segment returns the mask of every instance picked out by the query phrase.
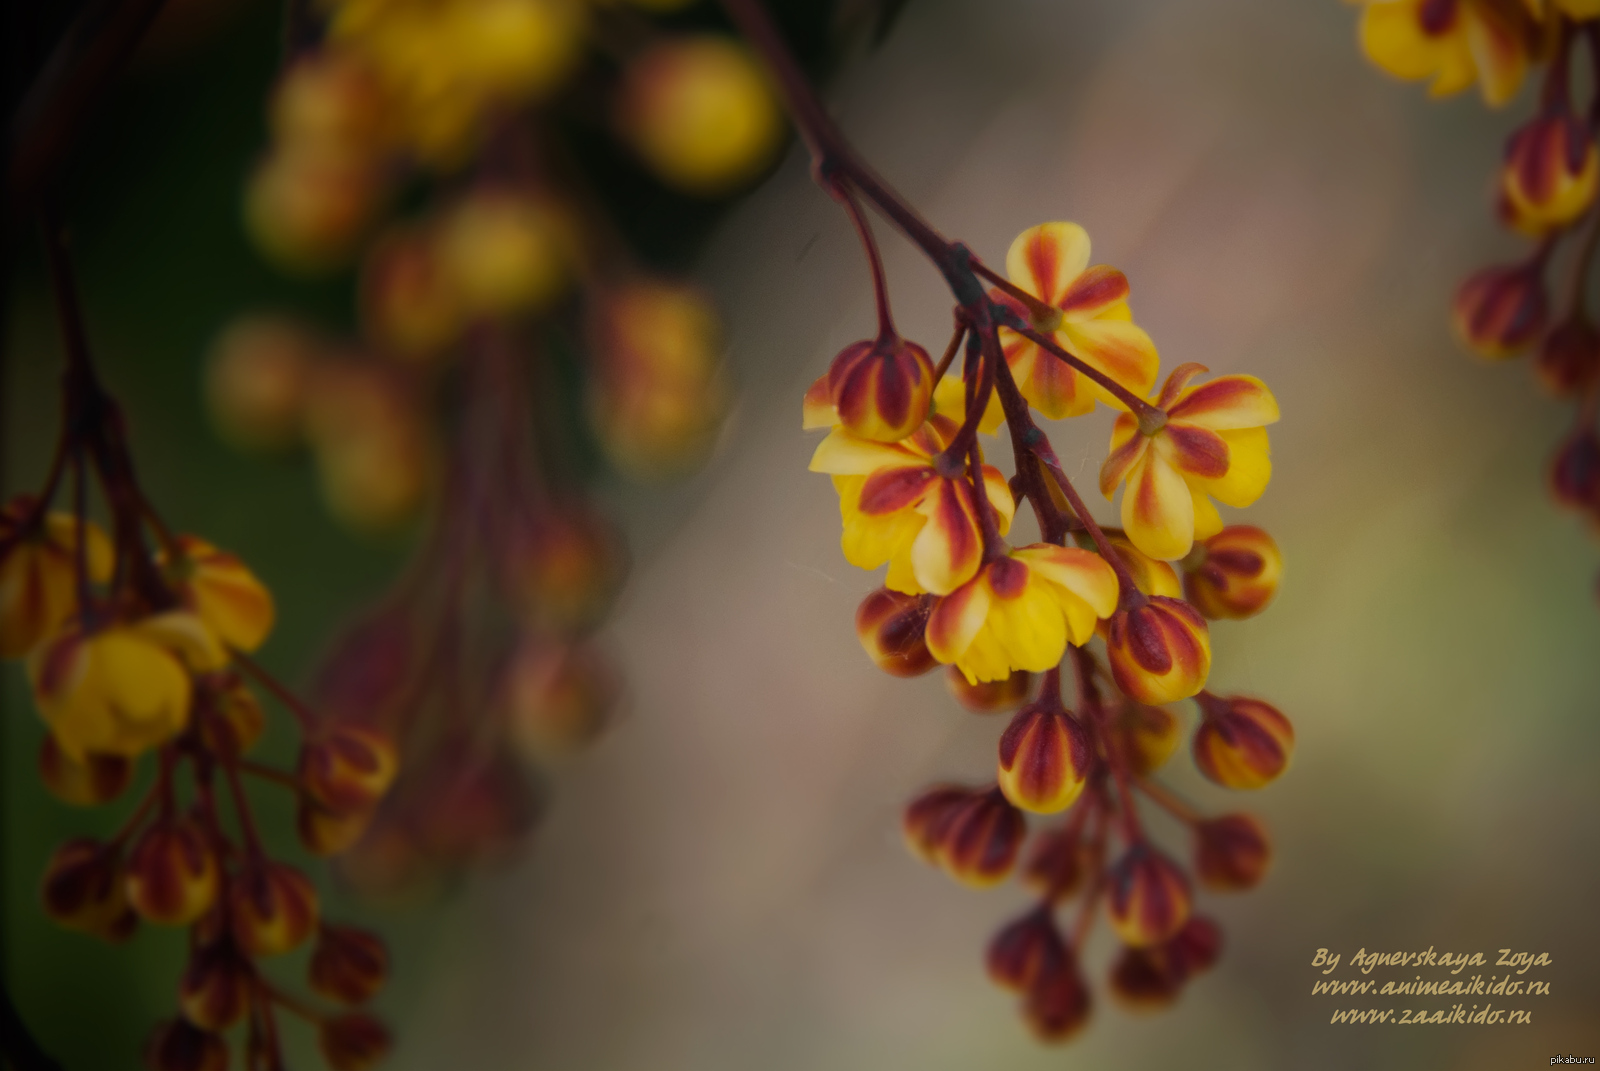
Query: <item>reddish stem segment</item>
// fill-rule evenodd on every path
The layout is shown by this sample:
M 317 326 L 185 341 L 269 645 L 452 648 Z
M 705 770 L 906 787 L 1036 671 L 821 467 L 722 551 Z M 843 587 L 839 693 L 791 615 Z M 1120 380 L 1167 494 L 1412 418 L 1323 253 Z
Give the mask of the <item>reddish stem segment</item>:
M 273 694 L 285 708 L 291 712 L 298 722 L 303 732 L 308 734 L 312 732 L 318 720 L 314 712 L 289 689 L 248 656 L 237 650 L 229 650 L 234 662 L 247 674 Z

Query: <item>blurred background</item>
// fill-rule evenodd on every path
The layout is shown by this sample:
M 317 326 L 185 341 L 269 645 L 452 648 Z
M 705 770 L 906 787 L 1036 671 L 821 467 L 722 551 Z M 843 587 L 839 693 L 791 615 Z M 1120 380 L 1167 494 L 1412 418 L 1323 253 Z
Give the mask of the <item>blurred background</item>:
M 1279 600 L 1262 618 L 1216 626 L 1213 689 L 1266 697 L 1295 721 L 1295 766 L 1272 787 L 1243 801 L 1201 780 L 1181 753 L 1165 777 L 1211 812 L 1246 807 L 1269 824 L 1276 869 L 1255 893 L 1201 901 L 1225 925 L 1225 958 L 1168 1013 L 1134 1017 L 1097 994 L 1093 1025 L 1065 1049 L 1038 1046 L 982 969 L 988 935 L 1027 901 L 1021 888 L 963 889 L 913 859 L 899 841 L 899 808 L 930 781 L 985 777 L 1003 720 L 962 713 L 936 675 L 907 682 L 878 673 L 853 637 L 854 606 L 876 582 L 842 561 L 833 488 L 805 468 L 816 437 L 800 432 L 800 395 L 839 349 L 871 329 L 871 286 L 845 216 L 812 186 L 798 150 L 718 223 L 692 265 L 723 311 L 737 403 L 709 466 L 668 488 L 606 487 L 633 548 L 634 572 L 606 631 L 628 681 L 627 713 L 593 749 L 556 769 L 542 822 L 521 853 L 428 901 L 368 914 L 396 948 L 396 983 L 379 1004 L 399 1033 L 394 1069 L 1219 1068 L 1523 1068 L 1560 1054 L 1600 1055 L 1600 610 L 1594 599 L 1595 542 L 1544 494 L 1544 464 L 1568 417 L 1518 365 L 1485 366 L 1462 355 L 1446 333 L 1448 300 L 1460 276 L 1517 248 L 1491 221 L 1489 180 L 1516 112 L 1489 113 L 1470 95 L 1438 104 L 1370 68 L 1356 49 L 1353 9 L 1340 4 L 912 0 L 881 48 L 843 57 L 827 97 L 855 144 L 936 224 L 994 262 L 1025 226 L 1072 218 L 1132 281 L 1134 309 L 1170 368 L 1185 361 L 1263 376 L 1281 401 L 1272 487 L 1242 519 L 1272 531 L 1287 558 Z M 110 387 L 125 400 L 143 479 L 170 519 L 245 557 L 275 592 L 281 620 L 262 660 L 301 681 L 340 623 L 399 570 L 409 539 L 356 539 L 327 519 L 305 458 L 261 462 L 219 444 L 200 405 L 202 356 L 217 330 L 242 308 L 289 307 L 337 325 L 351 319 L 349 288 L 290 284 L 257 258 L 238 225 L 240 184 L 263 144 L 262 99 L 273 72 L 273 11 L 241 0 L 196 48 L 143 58 L 77 162 L 67 198 L 93 338 Z M 44 1045 L 74 1068 L 129 1066 L 149 1023 L 170 1012 L 182 937 L 148 930 L 115 950 L 49 925 L 36 904 L 37 875 L 54 844 L 117 819 L 68 809 L 44 794 L 32 769 L 42 733 L 18 667 L 5 667 L 5 966 L 8 988 Z M 1426 949 L 1549 952 L 1551 995 L 1524 1000 L 1532 1025 L 1417 1029 L 1329 1025 L 1335 999 L 1311 995 L 1314 953 Z M 12 272 L 4 395 L 6 495 L 38 483 L 54 432 L 57 343 L 38 267 L 25 255 Z M 933 271 L 896 238 L 884 239 L 896 317 L 902 331 L 936 351 L 947 337 L 949 301 Z M 1068 472 L 1092 483 L 1110 432 L 1104 412 L 1049 429 Z M 1112 946 L 1102 927 L 1086 955 L 1097 976 Z

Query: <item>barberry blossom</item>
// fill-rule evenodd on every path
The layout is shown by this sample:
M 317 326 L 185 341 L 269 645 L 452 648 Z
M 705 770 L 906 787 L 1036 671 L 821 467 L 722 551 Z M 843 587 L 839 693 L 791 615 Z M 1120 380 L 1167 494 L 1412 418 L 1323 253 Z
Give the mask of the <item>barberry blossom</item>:
M 1074 222 L 1049 222 L 1027 229 L 1014 240 L 1007 254 L 1007 275 L 1013 283 L 1055 310 L 1046 318 L 998 290 L 992 296 L 1029 319 L 1035 330 L 1052 337 L 1059 346 L 1142 397 L 1153 387 L 1159 366 L 1158 352 L 1147 333 L 1130 321 L 1128 280 L 1120 270 L 1104 265 L 1089 266 L 1090 240 L 1085 230 Z M 1007 362 L 1023 396 L 1047 418 L 1058 419 L 1090 413 L 1097 399 L 1120 409 L 1126 407 L 1110 393 L 1021 334 L 1002 328 L 1000 338 Z
M 1279 420 L 1278 403 L 1263 383 L 1253 376 L 1227 375 L 1195 387 L 1186 386 L 1191 377 L 1208 370 L 1191 362 L 1172 371 L 1155 403 L 1164 419 L 1154 423 L 1127 413 L 1119 415 L 1113 429 L 1110 453 L 1100 472 L 1100 489 L 1108 499 L 1124 480 L 1128 483 L 1121 504 L 1122 524 L 1134 546 L 1155 559 L 1172 560 L 1187 556 L 1196 537 L 1205 538 L 1223 529 L 1222 521 L 1210 497 L 1236 508 L 1250 505 L 1261 495 L 1272 475 L 1266 425 Z
M 909 594 L 949 594 L 973 577 L 982 562 L 983 542 L 978 499 L 966 477 L 951 479 L 939 475 L 933 459 L 956 434 L 955 422 L 937 415 L 900 443 L 886 443 L 860 438 L 839 425 L 817 447 L 809 469 L 831 474 L 838 493 L 843 524 L 842 547 L 846 559 L 860 568 L 873 569 L 888 562 L 886 587 Z M 1002 535 L 1008 529 L 1016 507 L 1004 476 L 995 467 L 984 465 L 984 483 Z
M 1093 552 L 1043 543 L 1015 549 L 983 566 L 971 580 L 939 601 L 931 612 L 926 635 L 928 649 L 939 661 L 956 665 L 969 682 L 1001 680 L 1016 670 L 1042 672 L 1057 667 L 1069 641 L 1079 647 L 1093 635 L 1097 620 L 1111 616 L 1117 606 L 1118 582 L 1110 565 Z
M 1393 75 L 1408 80 L 1431 80 L 1428 93 L 1435 97 L 1449 96 L 1480 82 L 1484 101 L 1495 106 L 1504 105 L 1516 94 L 1532 58 L 1538 30 L 1529 15 L 1510 0 L 1367 0 L 1360 22 L 1360 45 L 1370 60 Z

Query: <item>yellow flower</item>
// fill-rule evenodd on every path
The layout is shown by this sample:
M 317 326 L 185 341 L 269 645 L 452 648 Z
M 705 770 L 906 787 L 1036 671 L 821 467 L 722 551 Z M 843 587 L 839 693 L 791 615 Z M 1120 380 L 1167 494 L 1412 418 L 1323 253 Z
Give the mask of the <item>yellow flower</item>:
M 272 595 L 239 559 L 193 536 L 181 536 L 176 541 L 177 557 L 171 558 L 163 551 L 162 562 L 182 601 L 226 646 L 243 651 L 252 651 L 259 647 L 271 629 L 276 616 Z
M 1206 538 L 1224 527 L 1210 496 L 1236 508 L 1250 505 L 1263 493 L 1272 473 L 1265 425 L 1280 419 L 1276 399 L 1258 378 L 1241 375 L 1224 376 L 1195 388 L 1185 386 L 1191 377 L 1207 370 L 1199 364 L 1184 364 L 1170 375 L 1155 403 L 1165 414 L 1165 422 L 1154 431 L 1143 430 L 1138 419 L 1124 412 L 1114 424 L 1110 453 L 1100 472 L 1100 488 L 1108 500 L 1122 481 L 1128 481 L 1121 508 L 1122 525 L 1134 546 L 1154 559 L 1171 560 L 1184 558 L 1196 537 Z
M 1042 672 L 1058 665 L 1068 642 L 1081 646 L 1093 635 L 1097 620 L 1112 615 L 1118 602 L 1118 582 L 1110 565 L 1093 552 L 1046 543 L 1015 549 L 983 566 L 974 578 L 935 604 L 927 624 L 926 639 L 930 652 L 942 662 L 954 664 L 970 682 L 1001 680 L 1016 670 Z
M 1397 77 L 1409 80 L 1431 79 L 1430 96 L 1441 97 L 1457 93 L 1480 81 L 1484 101 L 1497 107 L 1509 101 L 1518 90 L 1538 42 L 1538 28 L 1526 10 L 1502 0 L 1367 0 L 1361 16 L 1359 33 L 1362 49 L 1372 62 Z
M 809 468 L 831 474 L 838 492 L 843 523 L 842 548 L 849 563 L 868 570 L 889 563 L 886 587 L 909 594 L 948 594 L 973 577 L 982 561 L 983 541 L 978 499 L 968 478 L 943 478 L 932 461 L 957 432 L 953 421 L 937 415 L 900 443 L 886 443 L 860 438 L 838 425 L 818 446 Z M 986 493 L 1002 535 L 1008 529 L 1016 507 L 1005 478 L 994 466 L 983 466 Z
M 34 649 L 27 664 L 38 708 L 64 753 L 77 762 L 85 762 L 91 753 L 132 757 L 173 737 L 188 724 L 193 686 L 185 665 L 223 657 L 203 624 L 191 614 L 174 612 L 133 624 L 115 624 L 85 634 L 74 623 Z
M 0 510 L 0 657 L 19 658 L 71 617 L 77 603 L 76 552 L 78 527 L 74 518 L 64 513 L 49 513 L 37 527 L 25 532 L 22 527 L 34 508 L 32 496 L 20 496 Z M 103 582 L 112 574 L 113 558 L 111 543 L 99 528 L 87 523 L 86 564 L 90 581 Z
M 1153 387 L 1160 360 L 1152 340 L 1132 322 L 1127 302 L 1128 281 L 1121 271 L 1104 265 L 1089 267 L 1090 241 L 1084 229 L 1076 223 L 1052 222 L 1029 228 L 1014 240 L 1007 255 L 1007 275 L 1013 283 L 1057 310 L 1047 321 L 1032 319 L 1032 326 L 1069 352 L 1142 397 Z M 1047 418 L 1057 419 L 1091 412 L 1097 399 L 1117 408 L 1126 408 L 1109 392 L 1023 336 L 1002 328 L 999 335 L 1008 364 L 1023 396 Z M 1031 310 L 997 291 L 992 296 L 1031 319 Z

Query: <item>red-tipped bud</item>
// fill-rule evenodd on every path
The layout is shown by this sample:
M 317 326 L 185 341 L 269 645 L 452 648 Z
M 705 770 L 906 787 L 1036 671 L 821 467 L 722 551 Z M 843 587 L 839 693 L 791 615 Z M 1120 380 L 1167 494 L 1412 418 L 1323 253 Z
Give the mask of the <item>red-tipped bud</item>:
M 392 1038 L 388 1029 L 378 1020 L 368 1015 L 351 1013 L 324 1020 L 319 1026 L 318 1043 L 325 1060 L 333 1071 L 364 1071 L 382 1061 L 392 1047 Z
M 1542 233 L 1571 224 L 1593 203 L 1600 174 L 1600 153 L 1585 124 L 1564 108 L 1543 113 L 1514 132 L 1508 140 L 1501 177 L 1502 191 L 1519 224 L 1529 232 Z
M 1204 717 L 1193 739 L 1192 747 L 1195 764 L 1207 778 L 1222 786 L 1237 789 L 1255 789 L 1270 783 L 1286 769 L 1292 752 L 1294 737 L 1292 725 L 1281 712 L 1263 701 L 1239 697 L 1222 699 L 1207 693 L 1200 701 Z
M 80 806 L 91 806 L 107 802 L 115 798 L 125 790 L 132 777 L 132 762 L 124 756 L 89 753 L 82 764 L 73 759 L 60 748 L 53 735 L 47 735 L 42 746 L 38 762 L 41 779 L 52 794 L 64 802 Z
M 314 887 L 301 871 L 284 864 L 268 861 L 246 869 L 231 882 L 229 888 L 229 908 L 233 938 L 243 952 L 252 957 L 275 955 L 294 949 L 309 937 L 318 922 L 318 900 Z
M 199 727 L 206 746 L 224 756 L 242 756 L 252 749 L 259 740 L 265 730 L 265 715 L 258 700 L 248 689 L 236 681 L 230 681 L 217 688 L 203 688 L 198 704 L 202 710 Z
M 385 734 L 375 729 L 354 725 L 336 725 L 306 743 L 301 752 L 299 775 L 306 794 L 323 807 L 333 812 L 347 812 L 371 808 L 382 798 L 398 772 L 398 758 L 393 741 Z
M 334 855 L 346 851 L 360 839 L 370 825 L 377 808 L 363 808 L 342 812 L 330 810 L 302 795 L 297 812 L 297 832 L 302 845 L 309 851 L 318 856 Z
M 41 886 L 41 895 L 46 913 L 61 926 L 110 937 L 127 913 L 122 859 L 117 851 L 90 839 L 75 839 L 57 848 L 47 866 Z
M 1536 341 L 1545 327 L 1547 303 L 1540 263 L 1488 267 L 1468 278 L 1457 291 L 1453 305 L 1453 325 L 1462 342 L 1479 355 L 1492 359 L 1504 359 L 1515 355 Z
M 1089 990 L 1074 965 L 1067 969 L 1045 976 L 1028 992 L 1023 1009 L 1024 1017 L 1039 1040 L 1062 1043 L 1078 1033 L 1088 1021 L 1091 1009 Z
M 385 944 L 377 935 L 354 928 L 323 925 L 310 963 L 309 978 L 312 989 L 330 1000 L 349 1005 L 363 1004 L 374 996 L 386 980 L 389 968 L 389 958 Z
M 1535 370 L 1545 388 L 1558 397 L 1567 397 L 1579 392 L 1591 383 L 1600 367 L 1600 333 L 1583 310 L 1579 309 L 1547 333 L 1540 345 L 1535 358 Z
M 1129 704 L 1113 723 L 1116 742 L 1133 772 L 1143 778 L 1159 770 L 1176 750 L 1182 738 L 1182 727 L 1177 717 L 1164 707 Z
M 1191 916 L 1181 931 L 1162 947 L 1170 962 L 1187 977 L 1192 977 L 1210 969 L 1220 959 L 1222 939 L 1221 930 L 1211 919 L 1201 916 Z
M 130 852 L 126 880 L 127 897 L 132 908 L 147 921 L 163 925 L 188 926 L 215 903 L 220 885 L 220 870 L 215 853 L 203 828 L 195 821 L 186 818 L 158 823 L 146 830 Z
M 1057 813 L 1069 807 L 1082 791 L 1093 759 L 1093 752 L 1088 734 L 1076 719 L 1058 707 L 1036 705 L 1025 708 L 1015 716 L 999 741 L 998 782 L 1007 799 L 1022 809 L 1041 814 Z
M 1162 943 L 1176 934 L 1188 920 L 1191 903 L 1189 882 L 1182 869 L 1163 853 L 1144 843 L 1135 843 L 1108 872 L 1107 907 L 1112 928 L 1125 943 L 1136 948 L 1143 948 Z
M 1170 969 L 1167 958 L 1156 948 L 1141 949 L 1124 946 L 1113 964 L 1109 978 L 1110 991 L 1122 1005 L 1133 1011 L 1156 1011 L 1171 1005 L 1180 993 L 1184 979 Z
M 958 667 L 951 665 L 946 670 L 946 684 L 952 694 L 966 710 L 976 713 L 997 713 L 1015 709 L 1027 700 L 1035 676 L 1027 670 L 1013 670 L 1009 676 L 995 681 L 968 682 L 965 675 Z
M 143 1055 L 145 1064 L 149 1071 L 226 1071 L 229 1065 L 229 1054 L 225 1040 L 216 1034 L 197 1027 L 180 1017 L 159 1024 L 147 1042 Z
M 1025 992 L 1044 982 L 1053 975 L 1074 968 L 1072 953 L 1058 929 L 1048 907 L 1041 907 L 1008 924 L 995 935 L 987 949 L 986 964 L 990 978 L 1000 987 Z
M 848 345 L 833 361 L 828 374 L 829 388 L 842 425 L 855 436 L 878 441 L 896 442 L 907 437 L 927 419 L 933 390 L 933 365 L 925 349 L 887 330 L 875 340 L 865 340 Z
M 902 818 L 902 829 L 907 845 L 916 856 L 928 863 L 938 863 L 947 830 L 954 817 L 976 794 L 971 790 L 960 786 L 942 785 L 926 791 L 911 801 L 904 810 Z
M 1158 596 L 1148 598 L 1143 605 L 1117 611 L 1109 621 L 1106 639 L 1108 658 L 1115 683 L 1130 698 L 1148 705 L 1158 705 L 1194 695 L 1204 687 L 1210 669 L 1211 653 L 1206 619 L 1193 607 L 1179 599 Z
M 180 1008 L 189 1022 L 205 1030 L 222 1031 L 241 1019 L 249 1007 L 253 980 L 251 968 L 228 942 L 197 946 L 192 952 L 179 989 Z
M 622 692 L 618 675 L 596 647 L 584 642 L 554 644 L 531 636 L 520 643 L 509 664 L 503 682 L 511 738 L 520 753 L 533 763 L 568 755 L 596 738 L 606 726 Z
M 992 886 L 1002 881 L 1010 874 L 1026 832 L 1026 822 L 1022 813 L 997 788 L 971 798 L 953 814 L 944 832 L 940 860 L 951 875 L 964 883 L 977 887 Z
M 1600 439 L 1592 429 L 1584 428 L 1575 432 L 1566 439 L 1552 460 L 1549 472 L 1549 483 L 1552 495 L 1560 505 L 1583 511 L 1600 510 Z
M 1053 902 L 1065 901 L 1076 893 L 1094 867 L 1095 859 L 1092 850 L 1077 830 L 1069 825 L 1045 832 L 1036 839 L 1024 873 L 1025 882 L 1043 897 Z
M 1196 873 L 1202 885 L 1214 890 L 1225 891 L 1250 889 L 1260 883 L 1271 861 L 1271 847 L 1265 830 L 1254 818 L 1243 814 L 1231 814 L 1199 822 L 1196 826 Z
M 1183 581 L 1186 598 L 1206 617 L 1212 619 L 1244 619 L 1259 613 L 1275 597 L 1282 571 L 1282 556 L 1274 540 L 1263 530 L 1246 524 L 1225 528 L 1199 545 L 1199 552 L 1185 562 L 1195 562 Z
M 908 595 L 882 587 L 867 596 L 858 607 L 855 620 L 857 634 L 863 648 L 878 667 L 893 676 L 905 678 L 922 675 L 938 664 L 925 645 L 924 633 L 933 598 L 926 595 Z
M 597 512 L 581 503 L 571 503 L 542 515 L 527 532 L 509 569 L 522 609 L 533 622 L 547 632 L 578 633 L 596 626 L 608 611 L 627 571 L 626 553 L 618 531 Z

